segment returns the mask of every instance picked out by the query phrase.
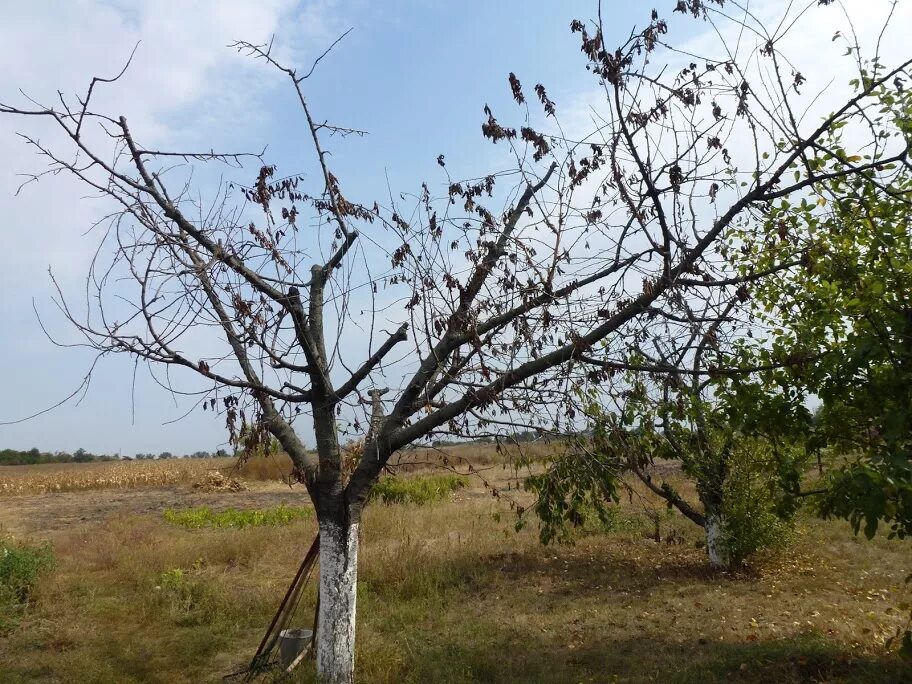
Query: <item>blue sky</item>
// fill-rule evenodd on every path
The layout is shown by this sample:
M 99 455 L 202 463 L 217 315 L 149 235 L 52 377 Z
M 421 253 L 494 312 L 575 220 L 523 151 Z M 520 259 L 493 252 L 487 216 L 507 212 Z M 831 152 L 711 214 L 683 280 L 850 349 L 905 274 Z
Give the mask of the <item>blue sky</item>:
M 594 2 L 435 2 L 427 1 L 355 2 L 264 3 L 256 18 L 240 3 L 191 3 L 196 12 L 177 11 L 186 3 L 78 2 L 65 9 L 52 2 L 18 3 L 8 9 L 0 37 L 10 53 L 29 54 L 28 43 L 39 36 L 57 37 L 57 47 L 37 63 L 24 60 L 0 79 L 0 101 L 15 101 L 20 87 L 41 101 L 49 101 L 57 90 L 82 92 L 91 76 L 117 72 L 136 40 L 143 41 L 124 82 L 104 91 L 114 113 L 126 112 L 136 133 L 176 147 L 254 149 L 269 145 L 268 159 L 286 174 L 302 170 L 297 155 L 310 155 L 293 93 L 271 70 L 225 48 L 235 39 L 264 40 L 275 33 L 277 49 L 291 61 L 306 65 L 348 27 L 354 30 L 320 66 L 306 88 L 316 116 L 369 131 L 367 138 L 332 143 L 334 167 L 349 194 L 363 201 L 387 197 L 387 178 L 393 191 L 417 192 L 423 180 L 442 181 L 435 159 L 443 153 L 453 174 L 486 174 L 496 153 L 481 139 L 482 108 L 487 102 L 507 116 L 520 114 L 510 103 L 506 77 L 511 70 L 531 85 L 542 81 L 559 106 L 592 84 L 568 24 L 574 18 L 591 18 L 596 11 Z M 16 198 L 17 174 L 40 169 L 41 161 L 14 136 L 24 122 L 0 118 L 0 211 L 9 218 L 1 230 L 8 247 L 0 254 L 0 348 L 0 372 L 5 390 L 0 397 L 0 421 L 17 419 L 54 403 L 78 385 L 93 357 L 86 350 L 57 348 L 43 336 L 32 308 L 32 299 L 51 329 L 64 340 L 74 339 L 51 302 L 50 264 L 75 295 L 93 236 L 82 237 L 96 209 L 70 179 L 56 178 L 26 188 Z M 86 398 L 20 425 L 0 426 L 0 447 L 131 453 L 168 450 L 181 453 L 218 448 L 227 438 L 221 421 L 205 413 L 163 426 L 183 413 L 186 405 L 149 381 L 140 367 L 133 404 L 133 365 L 125 356 L 102 359 Z M 619 35 L 649 17 L 625 2 L 615 15 Z M 27 131 L 48 132 L 27 124 Z
M 309 169 L 310 153 L 293 93 L 274 71 L 224 47 L 234 40 L 266 41 L 275 34 L 277 55 L 288 62 L 306 66 L 348 27 L 355 29 L 320 65 L 305 87 L 316 118 L 368 130 L 366 138 L 332 142 L 332 164 L 348 195 L 366 204 L 387 196 L 387 181 L 394 192 L 418 192 L 422 181 L 443 182 L 435 160 L 442 153 L 453 176 L 482 175 L 503 166 L 499 151 L 481 139 L 480 127 L 486 102 L 503 121 L 521 120 L 507 87 L 507 74 L 513 70 L 528 88 L 541 81 L 561 112 L 582 113 L 594 84 L 568 26 L 572 18 L 591 19 L 598 9 L 594 0 L 451 2 L 424 0 L 209 1 L 101 0 L 64 3 L 39 1 L 7 4 L 0 30 L 0 58 L 7 67 L 0 76 L 0 102 L 23 103 L 19 88 L 41 101 L 52 102 L 58 89 L 66 93 L 83 92 L 91 76 L 116 74 L 137 41 L 142 41 L 125 80 L 101 91 L 97 102 L 111 113 L 127 115 L 134 133 L 151 146 L 205 149 L 257 150 L 268 144 L 267 158 L 285 175 Z M 21 418 L 56 402 L 77 387 L 93 356 L 83 350 L 57 348 L 42 335 L 32 303 L 62 339 L 73 338 L 51 301 L 50 265 L 74 295 L 96 239 L 82 235 L 103 209 L 71 180 L 54 176 L 15 195 L 20 173 L 40 171 L 42 163 L 15 134 L 18 130 L 48 136 L 47 126 L 0 117 L 0 218 L 0 423 Z M 156 386 L 141 370 L 133 387 L 133 363 L 124 356 L 101 359 L 88 394 L 78 406 L 71 403 L 26 423 L 0 426 L 0 447 L 116 453 L 212 450 L 224 445 L 226 435 L 222 421 L 202 411 L 172 424 L 189 406 Z M 623 41 L 633 26 L 645 24 L 653 4 L 670 19 L 674 0 L 602 3 L 612 33 L 607 44 Z M 678 38 L 698 39 L 705 25 L 680 18 L 672 24 Z M 774 13 L 787 2 L 767 0 L 752 6 Z M 820 58 L 806 39 L 806 56 Z

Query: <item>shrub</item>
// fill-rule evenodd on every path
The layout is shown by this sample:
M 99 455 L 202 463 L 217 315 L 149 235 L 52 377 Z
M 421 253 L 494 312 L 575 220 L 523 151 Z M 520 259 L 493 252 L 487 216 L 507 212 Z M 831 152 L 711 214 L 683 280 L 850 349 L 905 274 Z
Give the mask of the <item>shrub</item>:
M 278 451 L 269 453 L 243 454 L 231 467 L 221 469 L 224 476 L 260 481 L 281 481 L 286 482 L 292 479 L 294 467 L 290 457 L 285 452 Z
M 371 500 L 378 500 L 386 504 L 393 504 L 412 503 L 420 505 L 442 501 L 454 492 L 468 486 L 468 478 L 464 476 L 446 474 L 404 479 L 391 477 L 381 478 L 375 485 L 370 494 Z
M 36 582 L 41 573 L 52 568 L 54 564 L 54 555 L 48 543 L 36 547 L 4 540 L 0 540 L 0 633 L 7 631 L 17 624 L 20 613 L 27 606 Z
M 770 476 L 777 466 L 769 461 L 787 458 L 784 454 L 772 455 L 769 448 L 753 440 L 746 440 L 739 447 L 734 449 L 728 464 L 728 471 L 724 487 L 724 532 L 725 546 L 732 566 L 742 565 L 751 555 L 762 549 L 784 545 L 791 539 L 793 508 L 785 503 L 787 499 L 780 479 Z
M 313 509 L 304 507 L 290 507 L 282 505 L 275 508 L 238 510 L 229 508 L 223 511 L 213 511 L 208 507 L 193 508 L 180 510 L 166 509 L 163 513 L 164 519 L 171 524 L 192 529 L 197 529 L 206 527 L 223 528 L 241 528 L 255 526 L 277 526 L 286 525 L 296 520 L 309 519 L 313 517 Z

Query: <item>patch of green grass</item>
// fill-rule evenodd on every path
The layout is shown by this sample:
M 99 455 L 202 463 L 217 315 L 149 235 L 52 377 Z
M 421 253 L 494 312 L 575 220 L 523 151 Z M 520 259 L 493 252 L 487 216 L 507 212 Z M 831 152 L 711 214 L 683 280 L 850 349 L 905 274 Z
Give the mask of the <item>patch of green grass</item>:
M 411 478 L 382 478 L 375 485 L 370 494 L 371 499 L 387 504 L 394 504 L 411 503 L 421 505 L 442 501 L 449 497 L 454 492 L 468 486 L 469 482 L 466 476 L 445 474 Z
M 54 556 L 49 544 L 33 546 L 0 540 L 0 634 L 10 630 L 18 623 L 19 616 L 28 603 L 36 582 L 43 572 L 52 568 L 54 564 Z
M 286 525 L 297 520 L 309 519 L 313 517 L 313 510 L 305 507 L 291 507 L 281 505 L 275 508 L 265 509 L 250 509 L 240 510 L 231 508 L 221 511 L 213 511 L 208 507 L 202 507 L 178 510 L 166 509 L 163 513 L 164 519 L 171 524 L 191 529 L 208 528 L 238 528 L 262 526 L 277 526 Z

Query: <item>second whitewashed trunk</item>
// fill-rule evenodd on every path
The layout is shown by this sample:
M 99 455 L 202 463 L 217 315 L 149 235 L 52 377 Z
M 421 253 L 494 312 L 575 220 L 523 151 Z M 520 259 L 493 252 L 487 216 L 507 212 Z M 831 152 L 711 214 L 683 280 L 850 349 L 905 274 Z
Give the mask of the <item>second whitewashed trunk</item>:
M 725 546 L 723 521 L 721 515 L 714 513 L 708 513 L 706 516 L 705 525 L 706 543 L 710 566 L 716 569 L 726 569 L 728 566 L 728 556 Z
M 329 684 L 349 684 L 354 680 L 356 606 L 358 547 L 358 524 L 352 524 L 346 529 L 334 522 L 320 522 L 320 601 L 317 632 L 317 671 L 319 682 Z

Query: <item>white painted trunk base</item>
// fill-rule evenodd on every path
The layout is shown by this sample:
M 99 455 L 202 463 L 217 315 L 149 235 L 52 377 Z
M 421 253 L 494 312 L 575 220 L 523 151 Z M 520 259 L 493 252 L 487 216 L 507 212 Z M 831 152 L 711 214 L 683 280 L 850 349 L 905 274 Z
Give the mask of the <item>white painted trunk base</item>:
M 347 531 L 332 523 L 320 523 L 320 601 L 317 634 L 317 670 L 319 682 L 329 684 L 348 684 L 354 681 L 354 660 L 356 609 L 356 598 L 359 524 L 354 524 Z
M 723 522 L 721 516 L 714 514 L 707 514 L 705 528 L 706 538 L 706 542 L 710 566 L 717 569 L 726 569 L 728 565 L 727 554 L 724 547 Z

